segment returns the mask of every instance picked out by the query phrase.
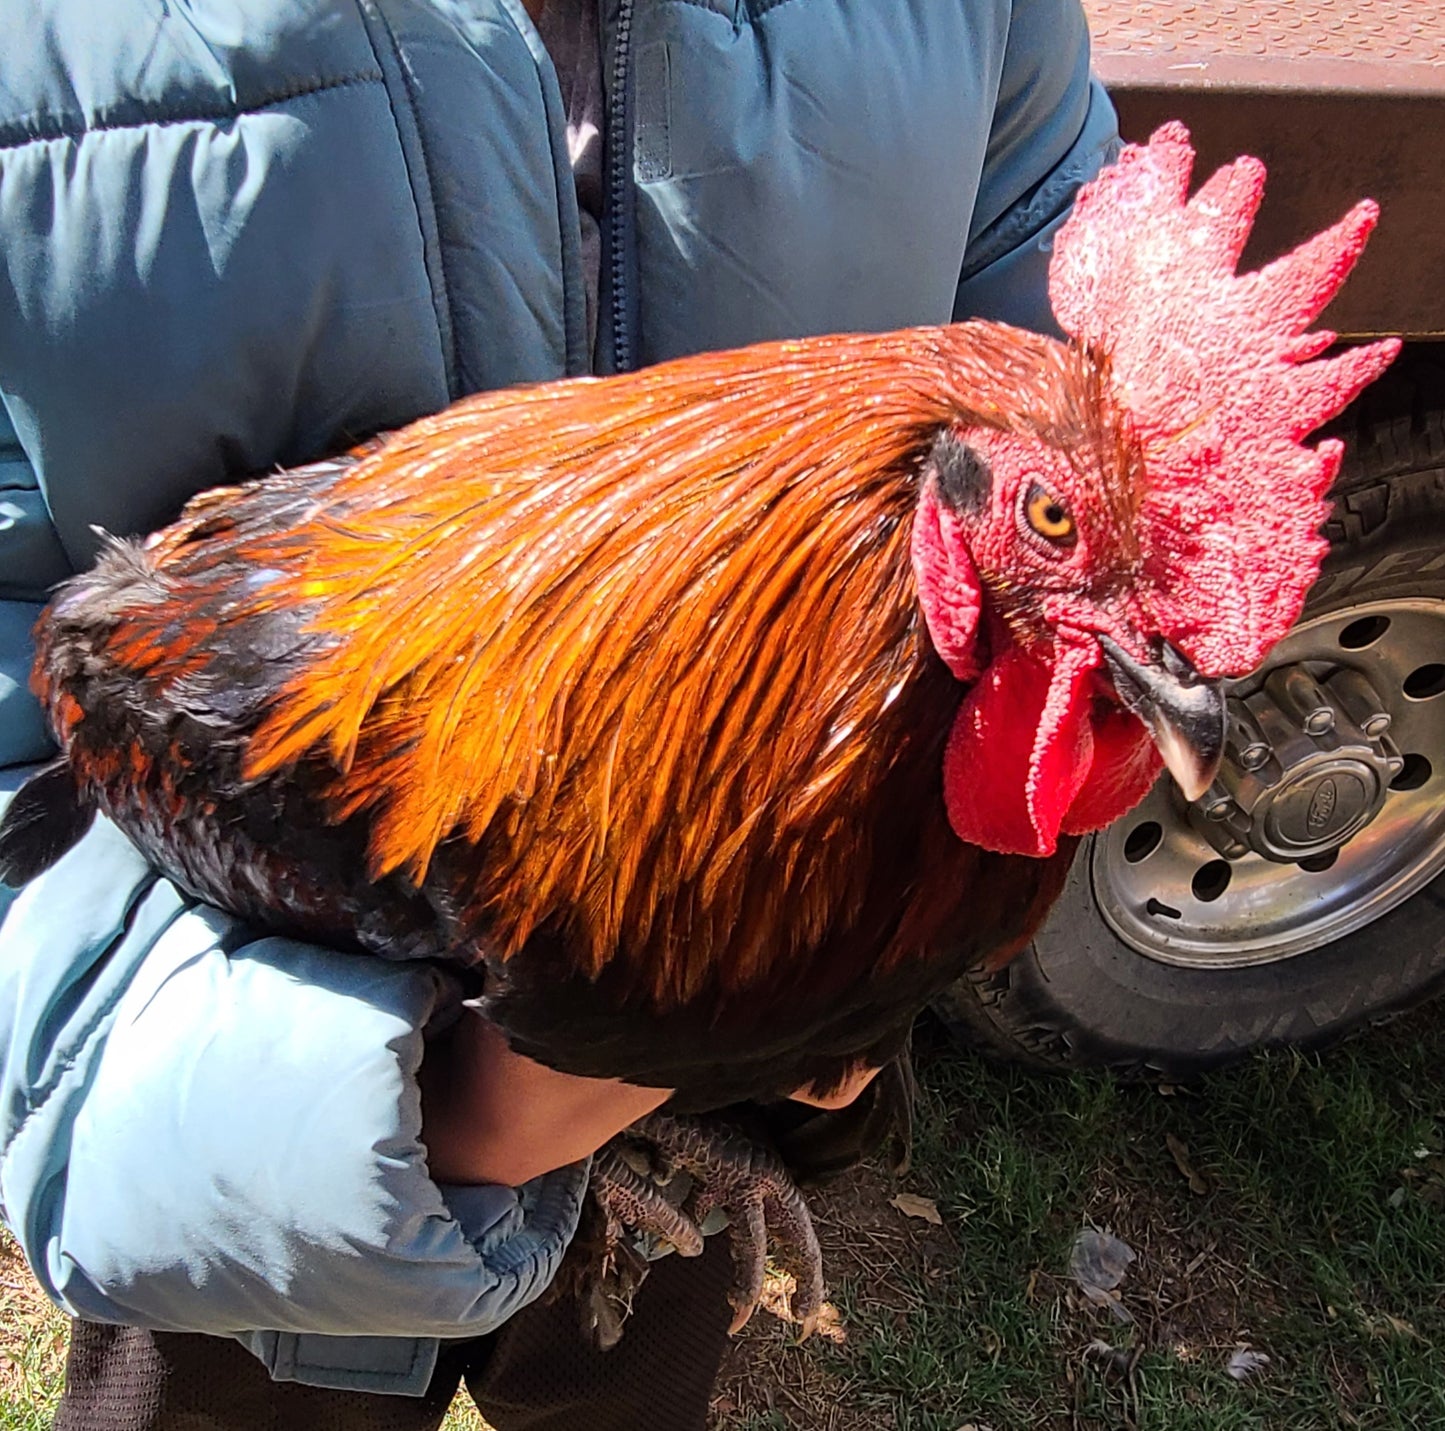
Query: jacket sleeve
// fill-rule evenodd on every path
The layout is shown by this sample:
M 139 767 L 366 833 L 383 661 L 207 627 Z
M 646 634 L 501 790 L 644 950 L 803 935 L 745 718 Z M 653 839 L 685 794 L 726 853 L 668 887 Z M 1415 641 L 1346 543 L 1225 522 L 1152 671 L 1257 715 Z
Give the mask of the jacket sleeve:
M 955 319 L 990 318 L 1048 333 L 1059 332 L 1048 301 L 1047 272 L 1053 234 L 1067 216 L 1077 189 L 1117 155 L 1119 145 L 1115 112 L 1102 86 L 1090 75 L 1087 25 L 1079 0 L 1015 0 L 998 96 L 955 305 Z
M 423 1391 L 441 1338 L 487 1333 L 546 1288 L 575 1229 L 587 1168 L 571 1166 L 521 1187 L 441 1187 L 427 1173 L 416 1075 L 427 1024 L 451 1009 L 455 991 L 437 970 L 269 939 L 250 942 L 233 918 L 193 902 L 151 871 L 116 829 L 103 821 L 84 841 L 16 898 L 0 929 L 0 1205 L 46 1293 L 71 1315 L 153 1328 L 240 1334 L 280 1375 L 356 1389 Z

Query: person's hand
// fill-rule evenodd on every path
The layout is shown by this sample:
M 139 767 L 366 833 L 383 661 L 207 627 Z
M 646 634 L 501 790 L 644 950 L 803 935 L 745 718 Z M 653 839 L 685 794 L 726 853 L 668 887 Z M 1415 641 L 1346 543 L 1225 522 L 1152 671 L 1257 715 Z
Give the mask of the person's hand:
M 827 1111 L 834 1111 L 848 1106 L 866 1089 L 881 1070 L 876 1067 L 861 1067 L 853 1070 L 840 1085 L 826 1093 L 819 1093 L 814 1085 L 807 1085 L 791 1094 L 791 1100 Z
M 589 1156 L 618 1133 L 665 1102 L 672 1090 L 641 1088 L 613 1080 L 588 1079 L 558 1072 L 512 1051 L 498 1028 L 473 1011 L 465 1009 L 457 1023 L 428 1044 L 420 1072 L 423 1122 L 422 1135 L 431 1176 L 439 1182 L 518 1184 Z

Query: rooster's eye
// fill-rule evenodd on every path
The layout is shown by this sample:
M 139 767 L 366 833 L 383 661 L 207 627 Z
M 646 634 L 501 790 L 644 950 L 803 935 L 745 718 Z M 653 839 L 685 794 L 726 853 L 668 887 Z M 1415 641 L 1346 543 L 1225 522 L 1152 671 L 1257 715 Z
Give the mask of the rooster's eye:
M 1031 531 L 1055 546 L 1068 547 L 1075 543 L 1077 534 L 1074 520 L 1064 501 L 1038 484 L 1034 484 L 1027 492 L 1023 505 L 1023 514 Z

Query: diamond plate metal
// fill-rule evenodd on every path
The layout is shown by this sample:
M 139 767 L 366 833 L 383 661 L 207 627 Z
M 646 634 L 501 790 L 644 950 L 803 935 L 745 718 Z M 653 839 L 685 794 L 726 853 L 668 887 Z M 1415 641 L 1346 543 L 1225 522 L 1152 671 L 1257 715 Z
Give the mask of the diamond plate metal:
M 1269 0 L 1221 0 L 1209 4 L 1192 0 L 1084 0 L 1099 51 L 1151 49 L 1202 48 L 1216 54 L 1268 55 L 1277 59 L 1349 58 L 1367 56 L 1445 66 L 1445 10 L 1427 0 L 1316 0 L 1312 3 L 1273 3 Z
M 1083 0 L 1094 38 L 1096 64 L 1102 74 L 1137 76 L 1145 65 L 1158 81 L 1233 83 L 1270 88 L 1314 88 L 1324 84 L 1342 89 L 1445 89 L 1445 6 L 1434 0 L 1234 0 Z

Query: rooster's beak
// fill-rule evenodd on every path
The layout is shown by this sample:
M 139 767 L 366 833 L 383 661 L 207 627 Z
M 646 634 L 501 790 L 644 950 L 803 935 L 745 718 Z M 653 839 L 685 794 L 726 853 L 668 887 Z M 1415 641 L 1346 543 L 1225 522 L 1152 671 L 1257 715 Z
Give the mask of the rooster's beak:
M 1197 800 L 1212 783 L 1221 765 L 1226 731 L 1226 709 L 1223 682 L 1202 677 L 1182 654 L 1166 642 L 1161 642 L 1158 657 L 1144 664 L 1138 661 L 1102 633 L 1097 638 L 1119 699 L 1146 725 L 1166 765 L 1188 801 Z

